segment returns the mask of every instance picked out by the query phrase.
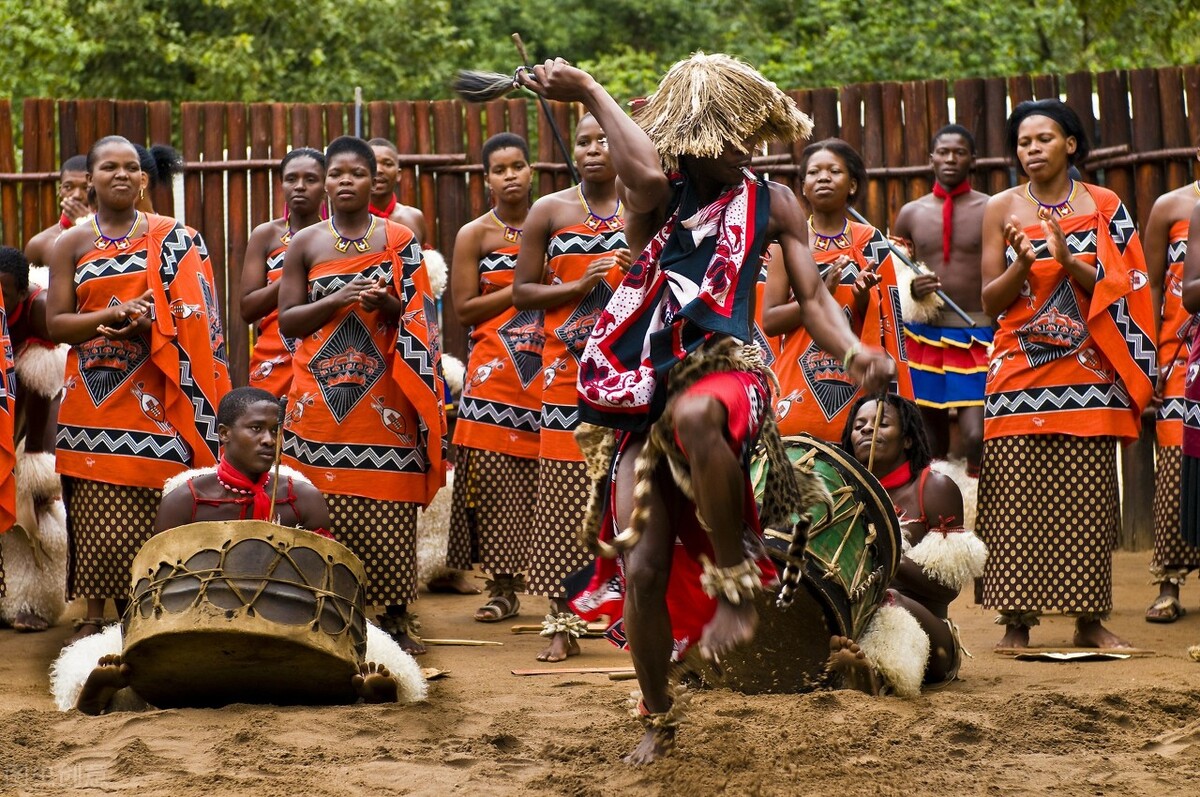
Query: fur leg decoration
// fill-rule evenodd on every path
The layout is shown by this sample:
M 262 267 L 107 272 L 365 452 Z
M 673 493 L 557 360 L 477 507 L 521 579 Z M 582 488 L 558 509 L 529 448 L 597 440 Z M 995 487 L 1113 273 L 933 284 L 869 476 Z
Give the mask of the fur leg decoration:
M 930 651 L 930 640 L 914 616 L 902 607 L 895 605 L 884 605 L 877 610 L 858 644 L 870 663 L 895 694 L 902 697 L 911 698 L 919 696 Z
M 122 630 L 120 624 L 112 624 L 99 633 L 85 637 L 63 649 L 51 666 L 49 674 L 51 693 L 59 710 L 64 712 L 75 708 L 81 690 L 88 676 L 95 667 L 100 657 L 107 655 L 120 655 L 123 650 Z
M 19 613 L 29 612 L 54 625 L 64 613 L 68 549 L 65 508 L 61 496 L 61 483 L 55 471 L 54 454 L 40 453 L 27 454 L 19 448 L 16 467 L 17 523 L 9 533 L 0 535 L 5 578 L 6 596 L 0 599 L 0 619 L 11 625 Z
M 567 612 L 562 612 L 557 614 L 547 614 L 542 625 L 542 629 L 539 633 L 542 637 L 552 638 L 559 633 L 565 633 L 572 639 L 578 639 L 587 633 L 587 622 L 573 613 Z
M 961 591 L 966 585 L 982 575 L 987 552 L 983 542 L 971 531 L 963 529 L 930 529 L 922 540 L 907 552 L 909 559 L 919 565 L 930 578 L 956 591 Z
M 424 249 L 421 254 L 430 283 L 432 292 L 435 297 L 441 296 L 446 288 L 448 269 L 444 256 L 437 249 Z
M 445 382 L 454 400 L 458 401 L 461 396 L 464 384 L 466 368 L 462 361 L 452 355 L 442 353 L 442 364 Z
M 440 488 L 428 507 L 418 510 L 417 521 L 417 557 L 418 583 L 425 583 L 433 579 L 456 572 L 446 567 L 448 552 L 453 489 L 455 474 L 452 470 L 446 473 L 446 484 Z
M 52 399 L 58 395 L 63 388 L 68 348 L 65 344 L 52 348 L 28 343 L 21 351 L 14 364 L 15 372 L 21 389 L 47 400 Z
M 999 613 L 994 620 L 994 624 L 1005 626 L 1023 626 L 1027 628 L 1037 627 L 1040 623 L 1040 613 L 1035 611 L 1025 612 L 1006 610 Z
M 424 700 L 427 695 L 427 684 L 415 659 L 404 651 L 394 639 L 372 622 L 368 622 L 365 659 L 385 666 L 398 683 L 399 703 L 410 703 Z
M 912 285 L 918 274 L 909 268 L 898 263 L 895 269 L 901 307 L 902 318 L 907 322 L 926 324 L 935 324 L 945 303 L 934 291 L 921 299 L 915 298 L 912 293 Z M 922 262 L 915 262 L 926 273 L 932 273 Z
M 752 602 L 755 596 L 762 590 L 758 566 L 754 560 L 746 559 L 735 566 L 720 568 L 705 556 L 701 555 L 702 572 L 700 581 L 702 589 L 707 596 L 724 599 L 734 606 L 740 605 L 744 602 Z
M 647 730 L 651 730 L 661 737 L 664 753 L 674 748 L 675 741 L 674 736 L 683 719 L 690 704 L 692 694 L 683 684 L 673 684 L 668 689 L 672 702 L 670 709 L 666 712 L 652 713 L 647 710 L 643 702 L 640 690 L 636 690 L 630 694 L 628 705 L 631 716 L 640 722 Z
M 589 495 L 584 521 L 580 529 L 580 540 L 589 551 L 596 552 L 598 548 L 597 542 L 604 510 L 604 498 L 616 449 L 616 436 L 614 430 L 582 422 L 574 431 L 574 437 L 584 455 L 590 484 Z

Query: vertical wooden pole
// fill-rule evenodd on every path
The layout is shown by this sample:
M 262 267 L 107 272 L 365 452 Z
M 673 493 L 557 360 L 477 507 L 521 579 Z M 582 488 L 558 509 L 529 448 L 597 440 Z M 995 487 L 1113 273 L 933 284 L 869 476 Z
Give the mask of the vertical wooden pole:
M 249 231 L 248 178 L 247 169 L 229 169 L 227 173 L 227 224 L 226 299 L 222 306 L 231 380 L 236 387 L 248 384 L 248 366 L 250 351 L 249 326 L 243 321 L 241 309 L 242 299 L 242 271 Z M 229 159 L 237 161 L 248 157 L 247 108 L 244 103 L 229 103 L 225 105 L 227 150 Z

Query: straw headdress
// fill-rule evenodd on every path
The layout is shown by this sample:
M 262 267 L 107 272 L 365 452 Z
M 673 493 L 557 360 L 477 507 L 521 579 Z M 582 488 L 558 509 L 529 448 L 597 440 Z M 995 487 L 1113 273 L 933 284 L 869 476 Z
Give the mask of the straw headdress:
M 669 172 L 678 168 L 677 156 L 716 157 L 731 143 L 743 152 L 743 142 L 752 138 L 752 145 L 773 141 L 791 142 L 811 135 L 812 120 L 795 106 L 794 101 L 747 63 L 727 55 L 698 52 L 672 66 L 655 91 L 632 115 L 655 145 Z

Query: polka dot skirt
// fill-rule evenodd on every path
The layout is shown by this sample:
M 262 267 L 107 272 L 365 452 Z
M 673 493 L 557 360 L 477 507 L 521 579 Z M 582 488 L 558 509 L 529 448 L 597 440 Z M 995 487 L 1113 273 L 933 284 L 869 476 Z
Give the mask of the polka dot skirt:
M 590 488 L 585 462 L 540 460 L 534 537 L 530 548 L 526 581 L 528 594 L 555 597 L 565 597 L 564 578 L 589 564 L 593 558 L 580 541 L 579 535 L 586 511 Z
M 328 494 L 326 498 L 334 537 L 358 556 L 363 564 L 367 581 L 364 594 L 366 606 L 382 606 L 408 603 L 416 598 L 416 504 L 381 500 L 346 495 Z
M 489 574 L 516 574 L 525 572 L 535 521 L 539 464 L 537 459 L 521 458 L 485 450 L 459 447 L 455 475 L 447 566 L 457 569 L 469 569 L 476 561 Z
M 1112 608 L 1112 554 L 1120 524 L 1115 438 L 1038 435 L 995 438 L 985 442 L 979 485 L 977 532 L 989 548 L 984 577 L 983 606 L 1002 611 L 1036 611 L 1104 614 Z
M 1180 515 L 1182 447 L 1178 446 L 1156 446 L 1155 491 L 1153 505 L 1155 528 L 1154 547 L 1151 563 L 1151 572 L 1158 572 L 1162 570 L 1193 570 L 1200 566 L 1200 550 L 1187 544 L 1182 535 Z
M 63 476 L 71 549 L 68 591 L 70 598 L 111 599 L 125 599 L 129 597 L 133 559 L 142 546 L 153 534 L 153 526 L 162 494 L 160 490 L 111 484 Z

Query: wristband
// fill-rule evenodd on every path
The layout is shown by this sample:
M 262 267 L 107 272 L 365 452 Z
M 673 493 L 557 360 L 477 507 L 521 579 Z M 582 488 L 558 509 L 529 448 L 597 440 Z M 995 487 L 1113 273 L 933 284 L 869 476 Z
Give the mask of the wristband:
M 853 362 L 863 350 L 861 341 L 855 341 L 846 351 L 843 357 L 843 367 L 845 371 L 849 372 Z

